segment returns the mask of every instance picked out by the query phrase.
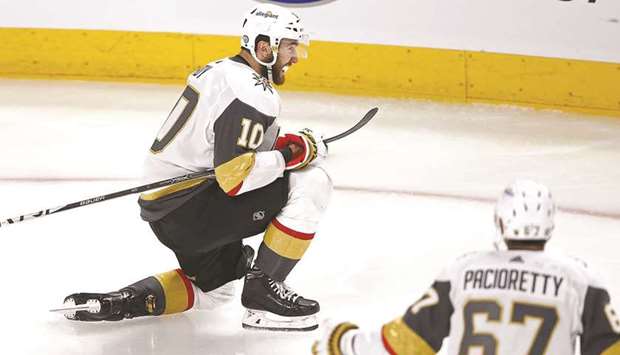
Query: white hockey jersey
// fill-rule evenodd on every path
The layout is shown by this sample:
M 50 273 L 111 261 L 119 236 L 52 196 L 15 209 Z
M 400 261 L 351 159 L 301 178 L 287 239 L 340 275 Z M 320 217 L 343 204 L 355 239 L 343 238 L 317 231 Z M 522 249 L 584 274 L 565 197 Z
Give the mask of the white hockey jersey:
M 280 97 L 268 80 L 254 71 L 239 55 L 211 63 L 189 75 L 185 89 L 160 130 L 152 145 L 145 164 L 145 180 L 154 181 L 214 168 L 217 182 L 229 196 L 235 196 L 267 185 L 283 175 L 285 162 L 281 153 L 273 149 L 279 129 L 276 119 L 280 112 Z M 139 200 L 142 218 L 148 221 L 154 221 L 161 218 L 182 204 L 215 180 L 201 178 L 173 185 L 141 196 Z
M 447 354 L 468 355 L 566 355 L 575 354 L 576 339 L 580 337 L 581 355 L 620 355 L 620 319 L 611 307 L 608 293 L 583 262 L 568 257 L 551 255 L 546 252 L 513 250 L 509 251 L 492 251 L 468 254 L 460 258 L 442 273 L 422 298 L 407 309 L 403 316 L 383 326 L 381 333 L 360 338 L 356 343 L 356 354 L 436 354 L 447 336 Z

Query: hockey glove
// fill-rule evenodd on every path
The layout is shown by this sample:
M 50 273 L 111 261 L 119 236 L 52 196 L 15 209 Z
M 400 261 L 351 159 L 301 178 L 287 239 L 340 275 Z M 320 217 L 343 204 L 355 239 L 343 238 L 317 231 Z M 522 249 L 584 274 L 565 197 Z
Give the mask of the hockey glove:
M 328 153 L 328 147 L 326 143 L 324 142 L 324 138 L 323 134 L 316 132 L 313 131 L 309 129 L 306 128 L 301 131 L 305 132 L 313 137 L 316 143 L 317 149 L 317 156 L 314 161 L 315 165 L 318 162 L 323 160 L 327 157 Z
M 355 352 L 353 348 L 353 338 L 358 332 L 358 326 L 352 323 L 346 322 L 333 326 L 327 323 L 322 326 L 325 328 L 322 338 L 314 343 L 312 347 L 312 355 L 355 355 Z
M 315 134 L 310 129 L 304 129 L 296 134 L 287 134 L 282 137 L 278 137 L 275 147 L 278 150 L 283 154 L 286 164 L 285 170 L 303 169 L 320 155 L 323 159 L 327 154 L 327 148 L 321 137 L 315 138 Z M 293 145 L 297 148 L 293 151 L 289 146 Z

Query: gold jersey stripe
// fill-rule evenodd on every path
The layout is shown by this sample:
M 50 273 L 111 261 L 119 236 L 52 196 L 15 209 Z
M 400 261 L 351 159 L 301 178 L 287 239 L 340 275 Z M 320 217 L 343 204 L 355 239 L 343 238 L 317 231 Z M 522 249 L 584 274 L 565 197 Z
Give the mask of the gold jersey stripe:
M 382 329 L 382 336 L 386 344 L 389 348 L 388 351 L 392 354 L 405 355 L 403 354 L 416 355 L 432 355 L 436 354 L 432 348 L 414 331 L 405 323 L 402 318 L 402 317 L 384 325 Z
M 303 255 L 309 246 L 311 241 L 311 238 L 306 240 L 297 238 L 287 234 L 276 227 L 275 227 L 273 223 L 270 223 L 265 233 L 263 241 L 269 248 L 277 254 L 284 257 L 295 260 L 299 260 Z
M 160 198 L 182 190 L 184 190 L 195 186 L 203 182 L 209 178 L 207 177 L 198 178 L 189 180 L 174 184 L 160 190 L 150 193 L 144 193 L 140 195 L 140 199 L 148 201 L 156 200 Z
M 216 179 L 221 188 L 227 193 L 239 186 L 250 173 L 255 163 L 255 152 L 248 152 L 230 160 L 227 162 L 216 167 L 215 171 Z
M 615 343 L 603 352 L 602 355 L 620 355 L 620 341 L 618 341 Z
M 190 291 L 187 287 L 181 276 L 180 276 L 175 269 L 167 272 L 154 275 L 154 276 L 160 283 L 164 291 L 165 299 L 164 314 L 169 314 L 182 312 L 188 309 L 188 300 L 191 298 L 189 294 Z

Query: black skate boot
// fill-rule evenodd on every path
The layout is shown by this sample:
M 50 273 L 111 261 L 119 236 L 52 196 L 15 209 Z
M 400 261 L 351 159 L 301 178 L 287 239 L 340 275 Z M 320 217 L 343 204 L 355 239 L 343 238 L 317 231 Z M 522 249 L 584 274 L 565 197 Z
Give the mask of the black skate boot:
M 77 293 L 70 295 L 65 298 L 63 308 L 56 310 L 59 311 L 65 309 L 63 313 L 67 319 L 79 321 L 117 321 L 141 316 L 152 315 L 158 315 L 163 313 L 165 299 L 161 287 L 156 282 L 155 278 L 151 277 L 124 288 L 118 291 L 107 293 Z
M 243 305 L 246 309 L 246 313 L 242 322 L 244 328 L 287 331 L 307 331 L 316 329 L 318 325 L 316 315 L 320 309 L 319 303 L 314 300 L 306 299 L 300 296 L 282 282 L 277 282 L 266 275 L 255 265 L 246 275 L 241 300 Z

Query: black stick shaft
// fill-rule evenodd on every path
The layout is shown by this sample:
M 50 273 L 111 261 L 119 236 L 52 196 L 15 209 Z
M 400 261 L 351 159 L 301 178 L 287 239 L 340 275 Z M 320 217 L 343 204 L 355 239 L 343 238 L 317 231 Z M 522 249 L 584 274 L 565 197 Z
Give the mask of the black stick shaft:
M 52 214 L 105 201 L 132 194 L 138 193 L 162 187 L 189 180 L 201 178 L 206 178 L 214 176 L 214 169 L 210 169 L 204 171 L 192 173 L 135 187 L 128 189 L 75 202 L 51 208 L 20 216 L 0 221 L 0 227 L 10 224 L 13 224 L 36 218 L 43 217 Z
M 139 186 L 124 190 L 83 200 L 35 212 L 4 220 L 0 220 L 0 227 L 21 222 L 32 219 L 37 218 L 72 209 L 106 201 L 127 195 L 139 193 L 150 190 L 167 186 L 181 182 L 195 179 L 206 178 L 210 178 L 215 176 L 215 169 L 209 169 L 207 170 L 188 174 Z M 330 143 L 345 137 L 358 130 L 370 121 L 374 117 L 378 110 L 376 107 L 366 113 L 362 119 L 354 126 L 346 131 L 324 140 L 325 143 Z

